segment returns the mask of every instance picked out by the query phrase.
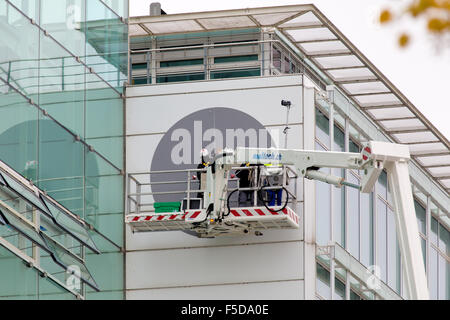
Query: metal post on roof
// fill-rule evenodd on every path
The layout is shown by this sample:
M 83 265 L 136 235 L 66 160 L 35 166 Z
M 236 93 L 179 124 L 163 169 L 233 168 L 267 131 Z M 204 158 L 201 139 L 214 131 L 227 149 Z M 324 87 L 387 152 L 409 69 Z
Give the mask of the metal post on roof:
M 149 50 L 146 54 L 146 76 L 147 78 L 146 83 L 149 84 L 151 83 L 151 53 Z
M 161 4 L 158 2 L 154 2 L 150 4 L 150 16 L 160 16 L 161 14 Z

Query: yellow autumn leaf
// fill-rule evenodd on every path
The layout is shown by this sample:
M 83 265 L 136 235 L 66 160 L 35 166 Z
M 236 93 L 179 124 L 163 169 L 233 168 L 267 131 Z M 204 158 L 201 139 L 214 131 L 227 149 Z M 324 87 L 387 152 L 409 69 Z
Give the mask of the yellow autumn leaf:
M 427 26 L 429 31 L 437 33 L 439 33 L 446 29 L 447 28 L 448 22 L 444 20 L 437 18 L 433 18 L 429 20 Z
M 381 24 L 386 23 L 392 20 L 392 15 L 390 11 L 391 10 L 385 9 L 380 13 L 379 20 L 379 21 Z
M 410 38 L 408 34 L 404 33 L 403 34 L 402 33 L 398 39 L 398 43 L 401 48 L 405 47 L 409 44 L 410 40 Z

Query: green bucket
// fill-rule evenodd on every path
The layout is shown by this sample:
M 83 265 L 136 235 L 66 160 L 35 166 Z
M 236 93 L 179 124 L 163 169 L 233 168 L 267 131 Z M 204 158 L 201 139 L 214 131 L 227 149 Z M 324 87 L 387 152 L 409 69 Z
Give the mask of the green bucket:
M 182 202 L 157 202 L 154 204 L 155 212 L 158 213 L 163 213 L 178 212 L 180 211 L 181 203 Z

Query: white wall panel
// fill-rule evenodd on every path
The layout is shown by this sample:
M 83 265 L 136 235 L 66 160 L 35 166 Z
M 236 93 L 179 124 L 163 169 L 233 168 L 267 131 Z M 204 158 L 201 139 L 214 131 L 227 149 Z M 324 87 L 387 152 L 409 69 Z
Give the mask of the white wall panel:
M 220 79 L 207 81 L 187 82 L 172 83 L 149 86 L 135 86 L 127 88 L 127 97 L 153 95 L 162 95 L 181 94 L 195 92 L 199 92 L 219 90 L 234 90 L 238 89 L 245 90 L 251 88 L 264 88 L 283 85 L 288 86 L 294 85 L 297 86 L 302 86 L 302 77 L 297 75 L 283 75 L 281 76 L 275 76 L 234 79 Z
M 259 86 L 242 90 L 249 86 L 248 82 L 255 83 L 247 79 L 232 81 L 236 85 L 225 90 L 222 88 L 227 81 L 212 81 L 216 86 L 210 87 L 212 82 L 185 84 L 185 88 L 189 86 L 190 91 L 176 94 L 165 95 L 159 92 L 148 91 L 147 95 L 134 97 L 137 93 L 135 87 L 127 90 L 127 135 L 133 134 L 160 133 L 165 131 L 182 118 L 196 111 L 213 107 L 222 107 L 235 108 L 249 114 L 264 125 L 280 125 L 286 122 L 286 108 L 281 105 L 281 99 L 289 100 L 293 103 L 288 120 L 293 123 L 302 123 L 302 117 L 302 91 L 300 85 L 287 80 L 293 77 L 278 77 L 273 79 L 267 78 L 259 79 Z M 139 87 L 139 93 L 144 94 L 143 90 Z M 261 83 L 268 86 L 261 88 Z M 197 86 L 203 83 L 203 87 Z M 156 86 L 160 88 L 168 86 Z M 144 88 L 151 88 L 149 85 Z
M 150 172 L 151 154 L 153 149 L 154 151 L 163 135 L 161 134 L 155 134 L 153 135 L 141 135 L 137 136 L 127 137 L 126 153 L 127 157 L 127 172 L 131 173 L 142 172 Z
M 304 283 L 303 279 L 295 281 L 284 281 L 257 283 L 238 284 L 188 287 L 176 288 L 153 289 L 131 290 L 126 292 L 126 299 L 135 300 L 205 300 L 213 299 L 222 300 L 298 300 L 303 299 Z
M 303 279 L 303 268 L 301 263 L 303 255 L 303 242 L 290 242 L 286 243 L 279 243 L 237 246 L 215 247 L 188 249 L 159 250 L 128 252 L 126 256 L 126 269 L 127 289 L 173 287 L 195 285 L 206 285 L 247 282 L 253 282 L 283 280 L 298 280 Z

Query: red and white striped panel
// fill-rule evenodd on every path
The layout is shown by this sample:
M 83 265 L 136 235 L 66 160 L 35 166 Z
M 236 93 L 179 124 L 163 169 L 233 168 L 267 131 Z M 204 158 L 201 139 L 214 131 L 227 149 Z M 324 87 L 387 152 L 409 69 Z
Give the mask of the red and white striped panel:
M 230 216 L 237 217 L 265 217 L 274 216 L 287 215 L 297 226 L 299 223 L 299 219 L 293 210 L 287 207 L 282 210 L 283 211 L 277 212 L 269 210 L 265 207 L 258 207 L 256 208 L 238 208 L 230 210 Z M 273 210 L 279 210 L 281 207 L 272 207 Z
M 189 222 L 189 220 L 194 220 L 203 212 L 200 210 L 189 210 L 191 211 L 171 213 L 142 215 L 132 215 L 126 216 L 126 223 L 149 222 L 153 222 L 176 221 L 184 221 Z

